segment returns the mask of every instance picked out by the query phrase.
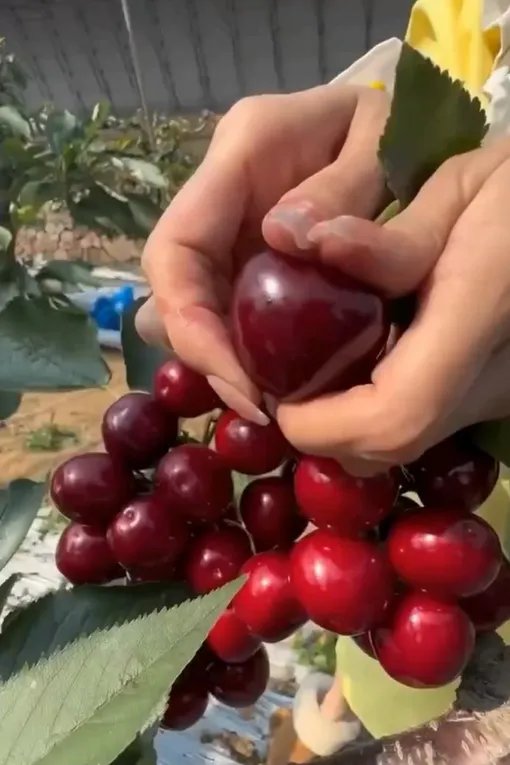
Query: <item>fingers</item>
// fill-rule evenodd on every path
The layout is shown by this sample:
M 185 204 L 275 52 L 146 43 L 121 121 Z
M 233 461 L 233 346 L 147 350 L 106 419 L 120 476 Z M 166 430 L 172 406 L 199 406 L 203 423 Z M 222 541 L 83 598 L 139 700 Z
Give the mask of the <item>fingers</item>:
M 152 294 L 146 302 L 142 304 L 137 313 L 135 319 L 135 323 L 136 329 L 140 337 L 149 345 L 169 347 L 169 340 L 164 325 L 160 316 L 156 309 L 155 300 Z

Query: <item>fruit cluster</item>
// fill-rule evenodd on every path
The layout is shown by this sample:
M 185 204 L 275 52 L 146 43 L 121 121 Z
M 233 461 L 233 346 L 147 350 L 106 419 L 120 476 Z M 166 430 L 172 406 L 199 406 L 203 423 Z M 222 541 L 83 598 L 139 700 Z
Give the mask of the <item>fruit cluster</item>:
M 155 376 L 153 393 L 130 392 L 111 405 L 104 415 L 102 428 L 105 452 L 78 455 L 56 468 L 50 491 L 55 505 L 70 522 L 60 538 L 56 556 L 58 569 L 73 584 L 106 583 L 125 576 L 130 583 L 185 581 L 196 594 L 204 594 L 245 573 L 248 579 L 212 629 L 203 648 L 173 686 L 162 725 L 178 730 L 194 723 L 203 714 L 210 694 L 232 707 L 253 704 L 264 691 L 270 673 L 264 644 L 284 640 L 308 620 L 336 634 L 352 636 L 396 680 L 413 687 L 436 687 L 456 679 L 472 653 L 476 630 L 495 630 L 510 617 L 510 569 L 493 529 L 474 513 L 494 489 L 500 468 L 492 458 L 474 449 L 460 436 L 450 438 L 410 465 L 372 478 L 353 478 L 334 460 L 295 453 L 274 421 L 262 428 L 225 409 L 205 379 L 176 359 L 165 363 Z M 233 303 L 237 316 L 237 342 L 249 356 L 247 326 L 260 346 L 261 371 L 252 370 L 259 383 L 271 358 L 262 359 L 269 326 L 255 321 L 256 285 L 273 292 L 262 304 L 281 322 L 274 344 L 302 333 L 308 357 L 286 346 L 287 368 L 272 367 L 281 380 L 264 388 L 279 394 L 310 387 L 307 360 L 314 352 L 316 368 L 328 359 L 323 349 L 311 347 L 312 329 L 306 321 L 292 321 L 292 300 L 285 319 L 277 300 L 285 291 L 277 279 L 289 278 L 295 298 L 304 268 L 321 331 L 334 338 L 339 315 L 337 298 L 347 304 L 342 330 L 350 342 L 350 360 L 358 342 L 358 373 L 376 362 L 385 333 L 385 311 L 378 298 L 337 275 L 309 273 L 309 264 L 295 266 L 264 256 L 257 272 L 243 274 Z M 179 432 L 179 418 L 203 415 L 215 410 L 214 444 L 192 442 Z M 353 379 L 345 357 L 337 353 L 337 375 L 331 366 L 322 386 L 343 386 Z M 237 472 L 253 477 L 239 498 L 235 496 L 233 476 Z M 254 257 L 247 266 L 253 271 L 258 261 Z

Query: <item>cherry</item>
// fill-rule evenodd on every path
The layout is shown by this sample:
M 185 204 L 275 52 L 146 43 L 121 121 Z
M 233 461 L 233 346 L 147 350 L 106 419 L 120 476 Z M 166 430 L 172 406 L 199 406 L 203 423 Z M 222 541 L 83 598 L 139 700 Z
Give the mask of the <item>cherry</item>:
M 181 417 L 191 418 L 200 416 L 222 406 L 222 402 L 209 384 L 206 378 L 186 365 L 176 357 L 167 361 L 157 369 L 154 380 L 154 398 L 159 402 L 170 412 Z
M 73 585 L 88 584 L 103 584 L 123 577 L 124 573 L 113 556 L 107 541 L 104 530 L 76 523 L 71 523 L 65 528 L 58 542 L 55 555 L 56 565 L 61 574 Z
M 208 636 L 207 641 L 208 646 L 218 658 L 225 662 L 232 663 L 244 662 L 252 656 L 259 648 L 261 641 L 249 632 L 247 627 L 230 607 L 220 617 L 213 627 Z
M 409 510 L 413 510 L 421 507 L 416 501 L 404 495 L 400 495 L 397 499 L 391 513 L 383 519 L 383 520 L 379 525 L 377 531 L 377 537 L 380 542 L 386 541 L 392 528 L 398 519 Z
M 304 456 L 300 459 L 294 478 L 294 488 L 297 501 L 302 513 L 319 528 L 332 528 L 343 534 L 355 535 L 365 531 L 380 523 L 392 511 L 397 494 L 398 488 L 394 473 L 389 472 L 369 478 L 356 478 L 346 472 L 339 463 L 332 459 L 312 456 Z
M 173 561 L 161 563 L 142 565 L 132 568 L 128 572 L 129 580 L 134 583 L 150 582 L 155 583 L 179 581 L 179 566 Z
M 236 614 L 246 625 L 250 632 L 265 642 L 278 642 L 288 637 L 307 621 L 308 617 L 302 606 L 296 598 L 290 578 L 290 561 L 288 555 L 281 551 L 269 551 L 254 556 L 242 566 L 240 573 L 248 575 L 248 580 L 234 598 L 233 607 Z
M 122 566 L 129 570 L 147 566 L 171 566 L 175 564 L 187 545 L 189 534 L 187 526 L 178 515 L 155 495 L 144 495 L 135 499 L 121 511 L 111 523 L 107 533 L 108 541 L 115 557 Z
M 251 536 L 256 550 L 260 552 L 277 547 L 287 548 L 303 533 L 308 524 L 307 520 L 300 515 L 294 494 L 292 483 L 282 477 L 272 476 L 252 481 L 243 491 L 240 501 L 240 515 L 245 527 Z
M 140 470 L 151 467 L 175 444 L 178 432 L 178 420 L 146 392 L 131 392 L 121 397 L 108 408 L 103 416 L 102 429 L 103 441 L 108 452 L 115 458 L 132 468 Z
M 295 593 L 313 621 L 320 626 L 337 634 L 354 635 L 365 632 L 379 624 L 393 596 L 395 586 L 394 575 L 383 551 L 369 541 L 344 537 L 333 531 L 319 529 L 302 538 L 296 544 L 291 554 L 291 579 Z
M 204 594 L 236 578 L 242 566 L 252 555 L 251 543 L 248 535 L 241 527 L 234 525 L 217 529 L 207 530 L 192 540 L 186 557 L 185 568 L 186 580 L 195 593 Z
M 206 446 L 198 444 L 185 444 L 174 449 L 162 458 L 156 470 L 155 479 L 156 491 L 170 507 L 181 513 L 188 520 L 197 520 L 216 521 L 226 512 L 233 500 L 234 490 L 231 474 L 220 456 Z
M 387 624 L 376 629 L 371 634 L 371 641 L 378 660 L 388 674 L 402 684 L 416 688 L 430 688 L 442 686 L 455 680 L 465 668 L 474 648 L 475 630 L 469 618 L 457 604 L 442 601 L 426 593 L 412 592 L 403 596 L 396 605 Z
M 414 488 L 424 505 L 435 507 L 453 507 L 474 511 L 482 505 L 492 492 L 499 478 L 499 464 L 490 456 L 476 447 L 459 433 L 428 450 L 414 463 L 406 467 L 414 480 Z
M 209 670 L 209 690 L 216 699 L 228 706 L 240 708 L 251 706 L 262 696 L 268 684 L 270 673 L 270 668 L 267 650 L 261 645 L 253 655 L 242 663 L 227 663 L 217 660 L 213 662 Z
M 448 597 L 467 597 L 482 592 L 493 582 L 499 571 L 502 560 L 501 546 L 497 535 L 487 522 L 477 516 L 453 509 L 443 509 L 437 510 L 420 508 L 414 511 L 408 511 L 397 520 L 389 535 L 387 545 L 388 557 L 398 576 L 410 586 Z
M 499 573 L 491 585 L 481 593 L 461 601 L 460 605 L 470 618 L 477 631 L 494 631 L 498 629 L 510 619 L 510 564 L 504 557 Z
M 168 730 L 184 730 L 190 727 L 199 721 L 204 715 L 207 708 L 209 696 L 207 689 L 197 686 L 193 679 L 185 677 L 176 680 L 170 692 L 165 712 L 160 723 L 160 728 Z
M 61 464 L 55 471 L 52 477 L 50 491 L 52 500 L 57 509 L 67 518 L 76 522 L 98 526 L 106 526 L 110 521 L 131 498 L 135 491 L 135 479 L 128 469 L 113 461 L 109 454 L 101 453 L 88 453 L 73 457 Z
M 249 259 L 240 273 L 234 286 L 231 310 L 233 341 L 237 355 L 248 376 L 260 390 L 272 394 L 279 399 L 300 399 L 314 397 L 321 393 L 344 390 L 369 379 L 370 373 L 385 345 L 389 330 L 389 320 L 385 302 L 369 288 L 347 276 L 337 269 L 303 259 L 292 258 L 267 249 Z
M 288 453 L 288 444 L 275 421 L 271 421 L 267 426 L 261 426 L 242 418 L 235 412 L 231 410 L 225 410 L 218 418 L 215 431 L 215 449 L 224 459 L 226 464 L 232 469 L 238 472 L 251 475 L 262 475 L 277 469 Z

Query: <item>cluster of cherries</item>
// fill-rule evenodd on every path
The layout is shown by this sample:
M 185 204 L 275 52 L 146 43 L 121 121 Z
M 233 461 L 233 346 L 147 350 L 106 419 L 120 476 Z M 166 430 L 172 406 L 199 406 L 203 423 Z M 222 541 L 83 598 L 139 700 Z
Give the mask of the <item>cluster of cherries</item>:
M 263 692 L 270 676 L 265 644 L 283 640 L 309 620 L 337 634 L 351 636 L 396 680 L 411 687 L 436 688 L 457 678 L 473 651 L 476 630 L 495 630 L 510 617 L 510 566 L 504 558 L 497 535 L 474 511 L 488 498 L 498 479 L 498 463 L 457 436 L 444 441 L 413 464 L 370 478 L 353 478 L 334 460 L 295 453 L 274 421 L 262 428 L 223 408 L 206 379 L 173 358 L 157 371 L 152 394 L 132 391 L 111 405 L 104 415 L 102 430 L 106 452 L 75 456 L 56 469 L 50 486 L 54 504 L 69 521 L 57 548 L 57 568 L 72 584 L 105 583 L 126 577 L 130 583 L 185 581 L 196 594 L 205 594 L 245 573 L 247 580 L 212 629 L 203 648 L 172 687 L 162 726 L 183 730 L 202 717 L 210 695 L 229 706 L 251 706 Z M 326 338 L 344 337 L 350 344 L 345 357 L 339 351 L 332 366 L 341 376 L 323 378 L 320 388 L 343 389 L 353 383 L 353 349 L 361 336 L 357 371 L 374 365 L 383 337 L 385 312 L 374 295 L 333 274 L 319 274 L 307 264 L 296 265 L 265 254 L 249 261 L 234 298 L 234 334 L 239 353 L 248 369 L 250 338 L 252 347 L 250 375 L 261 388 L 283 397 L 314 376 L 308 360 L 320 369 L 335 352 L 313 345 L 313 330 L 295 306 L 313 302 L 315 324 Z M 213 444 L 188 441 L 179 431 L 179 417 L 195 417 L 218 409 Z M 237 502 L 234 493 L 233 471 L 253 477 Z M 271 316 L 278 318 L 273 336 L 269 322 Z M 283 361 L 280 367 L 271 355 L 276 352 Z M 306 395 L 319 391 L 309 384 Z

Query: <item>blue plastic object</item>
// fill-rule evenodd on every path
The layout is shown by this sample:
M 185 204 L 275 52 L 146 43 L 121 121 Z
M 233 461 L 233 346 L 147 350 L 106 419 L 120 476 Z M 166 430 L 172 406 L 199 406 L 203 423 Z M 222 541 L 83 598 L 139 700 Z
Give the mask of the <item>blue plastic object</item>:
M 132 286 L 126 285 L 113 292 L 109 295 L 100 295 L 95 301 L 90 312 L 91 317 L 93 318 L 99 328 L 106 330 L 120 331 L 121 321 L 121 317 L 124 310 L 134 302 L 134 290 Z

